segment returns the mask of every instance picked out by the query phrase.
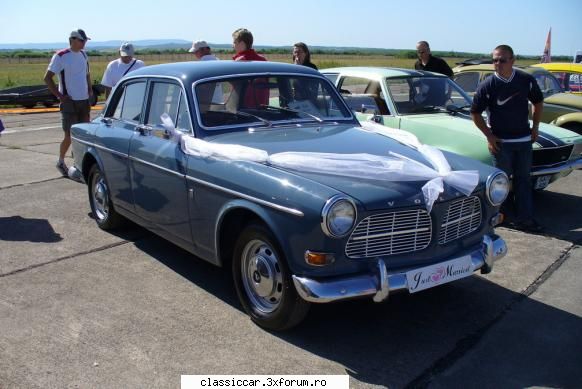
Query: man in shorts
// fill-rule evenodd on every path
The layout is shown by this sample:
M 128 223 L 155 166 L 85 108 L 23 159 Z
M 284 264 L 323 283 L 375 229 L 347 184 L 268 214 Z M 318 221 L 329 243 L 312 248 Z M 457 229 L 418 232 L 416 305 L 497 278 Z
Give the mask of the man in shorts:
M 77 29 L 70 33 L 69 41 L 70 47 L 56 52 L 53 56 L 44 77 L 45 82 L 51 92 L 59 99 L 64 137 L 60 145 L 59 158 L 56 167 L 63 176 L 68 176 L 68 169 L 64 161 L 65 156 L 71 144 L 70 128 L 74 124 L 90 121 L 90 98 L 92 91 L 88 59 L 84 49 L 86 42 L 90 39 L 82 29 Z M 58 88 L 53 79 L 54 74 L 58 75 L 59 81 Z

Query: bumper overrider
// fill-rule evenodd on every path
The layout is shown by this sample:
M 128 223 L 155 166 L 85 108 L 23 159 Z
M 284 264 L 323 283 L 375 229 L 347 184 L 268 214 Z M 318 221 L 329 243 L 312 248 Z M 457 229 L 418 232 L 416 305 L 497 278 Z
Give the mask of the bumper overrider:
M 324 303 L 341 300 L 370 296 L 376 303 L 387 299 L 391 292 L 410 290 L 406 272 L 398 272 L 392 273 L 388 272 L 385 262 L 378 258 L 376 272 L 368 274 L 363 274 L 328 280 L 320 280 L 292 275 L 295 287 L 301 297 L 307 301 L 317 303 Z M 499 260 L 507 254 L 507 247 L 505 241 L 496 235 L 484 235 L 480 249 L 475 250 L 469 254 L 472 272 L 479 270 L 484 274 L 490 272 L 495 261 Z M 457 259 L 453 257 L 444 259 L 441 263 Z M 444 278 L 442 283 L 450 282 Z M 409 272 L 416 269 L 408 269 Z

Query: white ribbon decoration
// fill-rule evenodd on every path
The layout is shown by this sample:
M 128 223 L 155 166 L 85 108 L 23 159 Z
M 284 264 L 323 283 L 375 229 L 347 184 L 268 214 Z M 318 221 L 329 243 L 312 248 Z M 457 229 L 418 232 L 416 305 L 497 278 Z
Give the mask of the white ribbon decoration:
M 430 213 L 434 203 L 444 190 L 444 182 L 468 196 L 472 193 L 478 183 L 479 175 L 477 171 L 452 171 L 446 159 L 440 150 L 431 146 L 421 144 L 413 134 L 401 130 L 389 128 L 372 122 L 363 122 L 362 129 L 389 137 L 418 150 L 431 164 L 433 168 L 415 160 L 389 151 L 387 157 L 368 154 L 344 154 L 301 152 L 286 152 L 270 155 L 264 150 L 232 144 L 218 144 L 205 141 L 182 133 L 176 129 L 170 117 L 164 113 L 161 117 L 163 125 L 173 140 L 180 144 L 183 152 L 195 157 L 257 162 L 297 171 L 333 175 L 358 179 L 369 179 L 383 181 L 427 181 L 422 189 L 427 211 Z

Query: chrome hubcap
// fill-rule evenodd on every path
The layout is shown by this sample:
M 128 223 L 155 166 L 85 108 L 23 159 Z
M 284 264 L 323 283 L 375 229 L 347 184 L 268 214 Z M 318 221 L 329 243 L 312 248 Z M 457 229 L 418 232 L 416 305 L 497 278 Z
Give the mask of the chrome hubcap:
M 104 179 L 100 174 L 95 177 L 93 188 L 93 201 L 95 213 L 95 217 L 99 220 L 105 220 L 107 217 L 109 212 L 108 195 L 108 189 Z
M 264 242 L 259 240 L 254 240 L 247 243 L 243 251 L 241 271 L 243 284 L 246 292 L 255 308 L 264 313 L 270 313 L 277 309 L 280 303 L 283 291 L 283 278 L 277 256 L 270 246 Z

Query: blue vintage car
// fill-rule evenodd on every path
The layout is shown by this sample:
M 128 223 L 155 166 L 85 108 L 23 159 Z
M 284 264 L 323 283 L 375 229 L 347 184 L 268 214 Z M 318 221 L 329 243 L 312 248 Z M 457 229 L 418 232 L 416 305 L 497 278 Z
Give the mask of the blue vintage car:
M 234 285 L 244 309 L 259 326 L 280 331 L 302 321 L 311 303 L 323 303 L 366 296 L 380 302 L 396 291 L 415 292 L 470 275 L 475 271 L 490 272 L 494 261 L 506 254 L 506 243 L 493 232 L 500 219 L 498 209 L 508 192 L 508 179 L 501 171 L 466 157 L 446 152 L 440 163 L 425 147 L 403 137 L 371 128 L 362 128 L 331 82 L 317 72 L 306 67 L 278 63 L 217 61 L 149 66 L 128 74 L 115 88 L 100 116 L 90 123 L 75 125 L 72 130 L 75 167 L 88 185 L 89 202 L 98 227 L 107 230 L 119 227 L 128 218 L 205 260 L 232 269 Z M 468 190 L 458 182 L 475 178 Z

